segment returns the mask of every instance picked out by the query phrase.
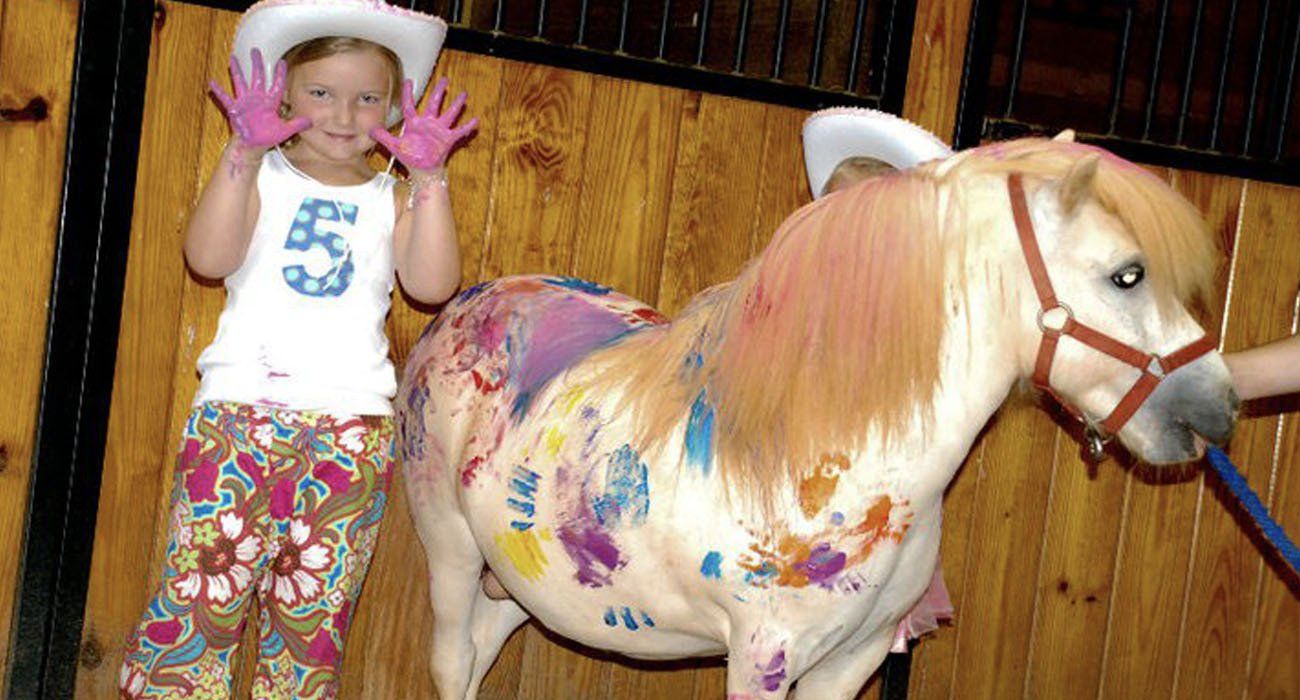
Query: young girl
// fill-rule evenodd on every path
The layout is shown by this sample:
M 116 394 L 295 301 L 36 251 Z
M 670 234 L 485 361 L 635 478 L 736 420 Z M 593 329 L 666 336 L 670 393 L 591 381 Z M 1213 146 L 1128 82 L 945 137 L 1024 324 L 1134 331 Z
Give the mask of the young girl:
M 216 336 L 197 362 L 202 378 L 179 453 L 162 581 L 128 647 L 120 678 L 124 698 L 228 697 L 232 691 L 229 667 L 246 621 L 251 595 L 258 597 L 260 652 L 252 694 L 256 698 L 333 698 L 348 625 L 369 565 L 393 470 L 392 398 L 396 384 L 383 326 L 396 273 L 408 295 L 433 304 L 447 299 L 459 284 L 459 258 L 447 190 L 445 160 L 477 124 L 454 125 L 465 103 L 464 93 L 437 116 L 446 84 L 439 82 L 426 115 L 415 112 L 415 96 L 423 92 L 446 30 L 440 19 L 365 0 L 267 0 L 248 9 L 237 32 L 231 66 L 234 97 L 213 85 L 234 133 L 192 216 L 185 239 L 185 259 L 199 276 L 225 279 L 228 296 Z M 407 184 L 371 170 L 367 160 L 376 140 L 394 154 L 411 173 Z M 402 135 L 394 137 L 384 128 L 405 117 Z

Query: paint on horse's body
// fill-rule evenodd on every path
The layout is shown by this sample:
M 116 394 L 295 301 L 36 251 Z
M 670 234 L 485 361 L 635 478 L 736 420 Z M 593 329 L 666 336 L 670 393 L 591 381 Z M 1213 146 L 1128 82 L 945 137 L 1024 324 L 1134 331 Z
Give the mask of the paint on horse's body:
M 844 222 L 831 218 L 815 231 L 784 227 L 760 261 L 735 282 L 705 292 L 672 324 L 638 301 L 575 279 L 511 277 L 467 290 L 427 330 L 409 358 L 399 400 L 411 509 L 428 556 L 435 624 L 430 663 L 442 698 L 472 696 L 508 634 L 531 614 L 560 634 L 594 647 L 652 660 L 728 653 L 728 697 L 780 698 L 798 678 L 802 697 L 852 697 L 884 657 L 897 624 L 929 584 L 938 554 L 942 493 L 983 425 L 1035 362 L 1037 305 L 1018 247 L 981 241 L 962 226 L 907 232 L 905 215 L 894 240 L 817 238 Z M 1092 323 L 1161 354 L 1184 345 L 1201 330 L 1181 308 L 1170 311 L 1152 291 L 1139 300 L 1098 287 L 1096 281 L 1140 258 L 1104 212 L 1065 210 L 1061 192 L 1044 184 L 1028 202 L 1062 299 L 1118 317 Z M 1235 409 L 1222 362 L 1215 356 L 1192 364 L 1159 390 L 1119 436 L 1145 453 L 1191 458 L 1191 429 L 1222 439 Z M 1062 342 L 1056 389 L 1089 416 L 1105 416 L 1132 376 Z M 936 188 L 934 201 L 999 195 L 1006 178 L 976 173 L 957 190 Z M 849 216 L 880 228 L 883 214 L 844 207 L 847 197 L 888 197 L 855 190 L 803 216 Z M 754 388 L 777 420 L 753 426 L 726 411 Z M 485 559 L 515 599 L 492 602 L 479 589 L 478 572 Z M 816 413 L 818 396 L 855 403 L 832 407 L 822 425 L 799 425 L 790 412 Z M 755 475 L 735 470 L 747 454 L 783 469 L 754 489 Z M 1015 236 L 1006 208 L 991 207 L 983 235 Z M 755 358 L 747 354 L 789 328 L 798 330 L 789 348 Z M 871 298 L 915 281 L 926 289 L 890 298 L 897 308 L 876 310 Z M 798 274 L 838 292 L 828 300 L 800 295 Z M 1145 247 L 1154 274 L 1177 255 Z M 727 358 L 752 365 L 744 377 L 728 376 Z M 802 246 L 851 246 L 799 258 Z M 872 406 L 873 396 L 902 397 L 893 407 Z M 1060 274 L 1060 264 L 1079 265 L 1087 274 Z M 1176 275 L 1150 284 L 1187 287 Z M 859 356 L 875 375 L 855 375 Z M 927 325 L 943 327 L 924 348 Z

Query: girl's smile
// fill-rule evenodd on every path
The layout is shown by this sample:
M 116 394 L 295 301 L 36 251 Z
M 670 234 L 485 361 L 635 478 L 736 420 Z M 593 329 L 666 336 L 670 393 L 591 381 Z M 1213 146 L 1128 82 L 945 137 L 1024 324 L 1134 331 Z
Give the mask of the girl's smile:
M 298 65 L 290 70 L 285 99 L 290 117 L 306 116 L 313 125 L 298 134 L 298 141 L 287 150 L 296 160 L 313 161 L 345 168 L 363 165 L 367 154 L 374 142 L 368 135 L 371 129 L 384 126 L 394 88 L 388 66 L 383 57 L 374 51 L 360 50 L 340 53 Z

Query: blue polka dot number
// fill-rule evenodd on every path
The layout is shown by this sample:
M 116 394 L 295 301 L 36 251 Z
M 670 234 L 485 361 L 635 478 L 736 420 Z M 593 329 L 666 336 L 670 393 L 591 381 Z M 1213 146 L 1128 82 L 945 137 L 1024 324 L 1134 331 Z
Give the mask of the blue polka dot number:
M 331 266 L 323 275 L 315 276 L 309 274 L 303 265 L 285 266 L 282 271 L 286 283 L 294 290 L 304 295 L 316 297 L 340 296 L 350 285 L 354 271 L 350 247 L 346 239 L 333 232 L 319 232 L 316 224 L 321 221 L 345 221 L 350 225 L 355 225 L 358 210 L 355 205 L 313 198 L 305 198 L 299 208 L 284 245 L 284 249 L 306 251 L 319 247 L 329 255 Z

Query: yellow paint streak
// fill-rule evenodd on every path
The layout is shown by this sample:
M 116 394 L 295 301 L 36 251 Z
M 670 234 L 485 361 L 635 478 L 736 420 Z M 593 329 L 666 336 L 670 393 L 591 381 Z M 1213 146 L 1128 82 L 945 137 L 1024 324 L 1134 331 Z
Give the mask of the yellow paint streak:
M 545 571 L 548 561 L 541 547 L 541 541 L 551 541 L 550 531 L 541 531 L 539 535 L 534 530 L 520 531 L 512 528 L 494 536 L 498 547 L 514 566 L 517 572 L 527 580 L 535 581 L 541 578 Z
M 559 452 L 565 441 L 566 436 L 558 426 L 552 426 L 547 429 L 544 437 L 546 449 L 550 457 L 554 458 L 559 456 Z

